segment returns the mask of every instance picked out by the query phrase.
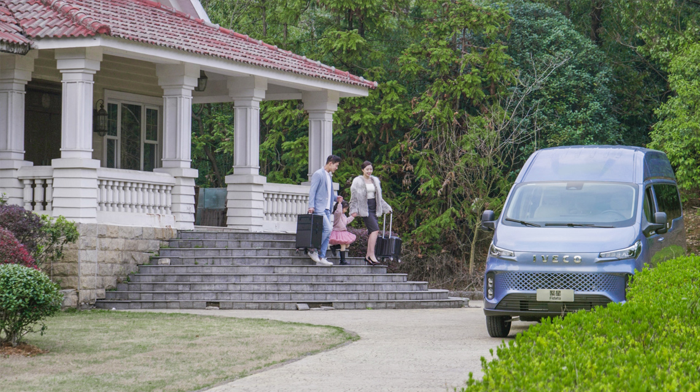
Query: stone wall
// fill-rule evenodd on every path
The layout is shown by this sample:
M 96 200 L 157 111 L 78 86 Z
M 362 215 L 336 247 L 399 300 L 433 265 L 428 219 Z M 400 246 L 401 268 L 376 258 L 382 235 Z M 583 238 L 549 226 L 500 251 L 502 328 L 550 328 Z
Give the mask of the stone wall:
M 50 275 L 53 280 L 60 284 L 65 296 L 64 307 L 73 307 L 88 305 L 105 296 L 105 290 L 116 288 L 117 283 L 125 280 L 129 273 L 136 272 L 139 265 L 148 263 L 149 257 L 157 253 L 162 245 L 167 245 L 167 241 L 177 235 L 177 230 L 170 228 L 139 227 L 77 223 L 80 235 L 77 243 L 68 245 L 64 250 L 64 257 L 61 262 L 44 266 L 44 271 Z

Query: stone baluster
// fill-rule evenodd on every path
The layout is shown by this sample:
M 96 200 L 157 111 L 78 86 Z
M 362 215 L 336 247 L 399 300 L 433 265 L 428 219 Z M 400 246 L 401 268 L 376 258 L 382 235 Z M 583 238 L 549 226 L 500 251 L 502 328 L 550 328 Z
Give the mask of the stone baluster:
M 24 208 L 29 211 L 32 211 L 33 193 L 32 186 L 34 181 L 31 179 L 25 179 L 24 181 L 23 179 L 24 187 Z
M 52 178 L 48 178 L 47 180 L 46 178 L 46 211 L 50 213 L 53 209 L 53 180 Z
M 35 182 L 35 198 L 34 196 L 35 202 L 35 211 L 43 211 L 44 209 L 45 194 L 44 193 L 44 187 L 45 179 L 36 179 Z

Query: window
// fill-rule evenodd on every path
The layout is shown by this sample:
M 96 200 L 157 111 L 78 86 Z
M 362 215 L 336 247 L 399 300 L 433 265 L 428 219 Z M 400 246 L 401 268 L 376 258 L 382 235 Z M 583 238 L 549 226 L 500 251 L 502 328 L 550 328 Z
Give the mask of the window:
M 681 204 L 676 186 L 671 184 L 655 184 L 653 187 L 657 200 L 659 211 L 667 214 L 667 224 L 670 229 L 673 220 L 679 218 L 682 214 Z
M 653 196 L 651 187 L 647 187 L 645 191 L 644 204 L 643 209 L 644 207 L 644 212 L 646 220 L 651 223 L 655 221 L 653 215 L 655 211 L 654 209 Z
M 104 163 L 106 167 L 133 170 L 150 171 L 159 166 L 160 154 L 161 127 L 160 122 L 160 107 L 149 103 L 138 102 L 140 98 L 150 102 L 156 99 L 149 97 L 141 97 L 130 94 L 110 92 L 105 92 L 108 115 L 108 132 L 105 137 L 104 156 Z
M 611 227 L 623 227 L 632 225 L 635 219 L 638 188 L 632 184 L 607 182 L 538 182 L 520 184 L 514 189 L 512 198 L 506 209 L 506 224 L 510 224 L 507 219 L 533 223 L 543 226 L 590 225 L 603 225 Z

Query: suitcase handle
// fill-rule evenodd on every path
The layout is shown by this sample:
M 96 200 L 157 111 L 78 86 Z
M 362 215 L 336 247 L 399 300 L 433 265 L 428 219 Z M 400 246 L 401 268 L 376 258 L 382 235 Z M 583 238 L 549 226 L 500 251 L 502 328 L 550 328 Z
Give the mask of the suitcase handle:
M 386 215 L 388 214 L 384 214 L 383 219 L 383 231 L 382 238 L 386 238 Z M 391 233 L 393 222 L 393 210 L 390 214 L 389 212 L 390 218 L 390 224 L 389 233 L 389 237 L 391 237 Z

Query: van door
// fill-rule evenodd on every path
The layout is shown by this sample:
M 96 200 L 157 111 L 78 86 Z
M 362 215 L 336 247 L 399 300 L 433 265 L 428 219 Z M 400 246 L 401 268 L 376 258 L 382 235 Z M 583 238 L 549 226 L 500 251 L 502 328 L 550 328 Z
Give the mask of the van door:
M 682 216 L 682 208 L 679 195 L 678 190 L 675 184 L 665 183 L 655 183 L 653 186 L 657 207 L 659 212 L 665 212 L 667 216 L 667 232 L 660 235 L 657 241 L 662 244 L 661 249 L 652 256 L 652 264 L 657 264 L 663 261 L 684 255 L 686 250 L 685 239 L 685 231 Z

